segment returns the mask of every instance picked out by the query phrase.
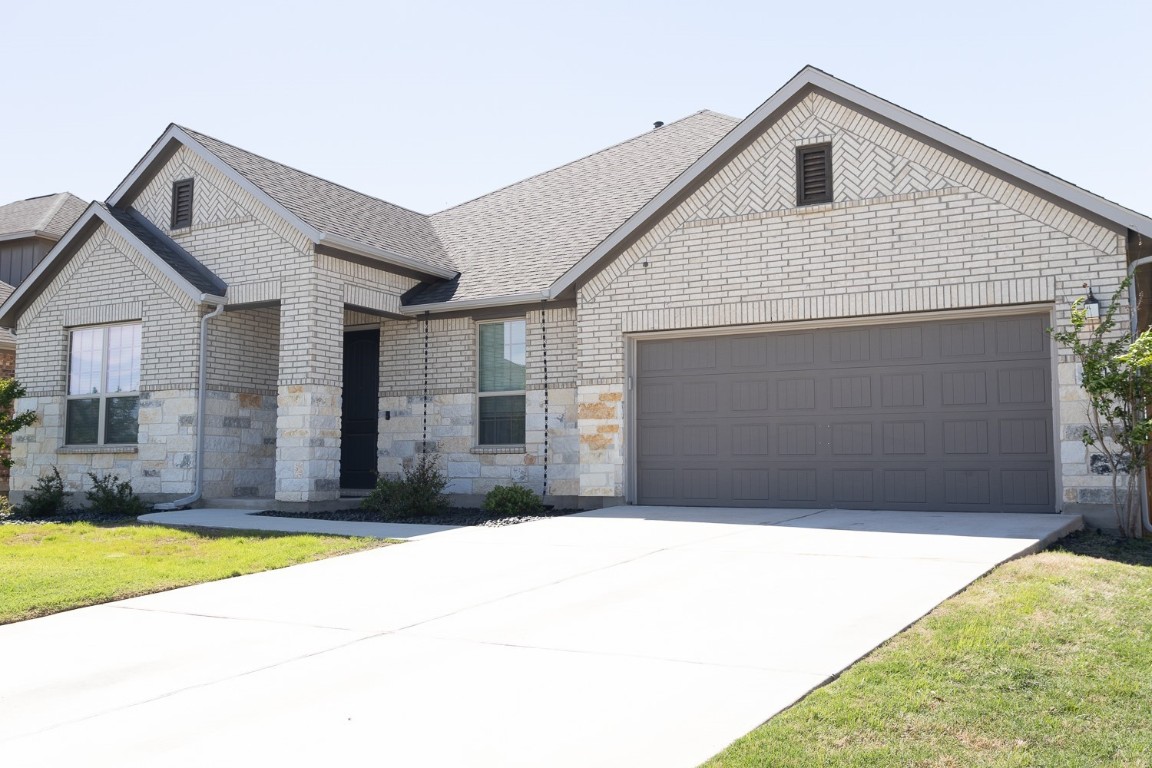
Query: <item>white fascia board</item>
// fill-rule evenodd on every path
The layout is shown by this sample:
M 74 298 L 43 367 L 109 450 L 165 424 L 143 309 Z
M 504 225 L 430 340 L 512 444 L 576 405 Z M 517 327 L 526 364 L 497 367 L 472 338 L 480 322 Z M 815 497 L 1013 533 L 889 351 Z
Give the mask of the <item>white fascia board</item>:
M 313 242 L 317 242 L 322 233 L 290 211 L 198 142 L 178 126 L 172 124 L 131 172 L 109 197 L 106 202 L 111 206 L 119 207 L 127 194 L 143 177 L 152 171 L 152 166 L 173 140 L 182 144 L 207 163 L 211 165 L 274 212 L 304 236 Z
M 387 250 L 366 245 L 342 236 L 329 233 L 321 233 L 318 239 L 314 241 L 317 245 L 326 246 L 376 260 L 423 274 L 447 280 L 455 278 L 459 273 L 454 270 L 432 266 L 420 261 Z
M 0 234 L 0 241 L 7 241 L 23 239 L 36 238 L 51 240 L 55 240 L 54 236 L 46 232 L 39 230 L 24 230 L 24 231 L 5 233 Z
M 762 127 L 763 123 L 807 88 L 822 90 L 972 159 L 1121 227 L 1152 236 L 1152 219 L 1096 195 L 1017 160 L 838 79 L 809 65 L 803 69 L 656 196 L 558 279 L 546 292 L 553 299 L 569 288 L 602 259 L 643 226 L 661 209 L 691 185 L 718 160 Z
M 401 314 L 408 316 L 418 316 L 427 313 L 436 313 L 497 307 L 540 302 L 548 299 L 547 293 L 543 291 L 533 292 L 464 300 L 404 306 L 400 310 Z
M 47 271 L 58 258 L 60 253 L 77 233 L 102 209 L 97 203 L 92 202 L 53 247 L 20 284 L 0 306 L 0 323 L 29 291 L 43 273 Z

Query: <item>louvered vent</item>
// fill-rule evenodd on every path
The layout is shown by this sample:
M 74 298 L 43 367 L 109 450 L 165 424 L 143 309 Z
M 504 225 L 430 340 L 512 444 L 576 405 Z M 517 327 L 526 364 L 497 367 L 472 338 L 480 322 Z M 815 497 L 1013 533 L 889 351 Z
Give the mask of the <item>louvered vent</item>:
M 193 184 L 192 178 L 173 182 L 171 229 L 175 229 L 190 226 L 192 222 Z
M 798 147 L 797 154 L 797 205 L 805 205 L 832 202 L 831 144 Z

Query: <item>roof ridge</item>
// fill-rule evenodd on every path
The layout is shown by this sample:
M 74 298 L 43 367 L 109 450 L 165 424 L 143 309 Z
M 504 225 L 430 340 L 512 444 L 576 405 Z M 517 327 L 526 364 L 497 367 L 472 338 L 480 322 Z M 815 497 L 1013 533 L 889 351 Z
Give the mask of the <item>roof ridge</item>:
M 46 231 L 55 216 L 63 206 L 67 200 L 70 193 L 64 192 L 53 195 L 56 198 L 38 221 L 35 229 L 42 231 Z
M 448 212 L 491 196 L 534 179 L 541 177 L 638 140 L 658 130 L 662 130 L 678 124 L 698 115 L 707 114 L 733 120 L 739 123 L 739 119 L 721 113 L 706 109 L 702 109 L 663 125 L 659 128 L 653 128 L 565 163 L 525 177 L 473 198 L 449 207 L 430 215 L 429 218 L 434 218 Z
M 368 194 L 301 169 L 256 153 L 210 135 L 173 122 L 176 127 L 195 138 L 203 137 L 240 151 L 264 161 L 280 166 L 330 185 L 370 199 L 426 218 L 430 218 L 429 214 L 422 213 L 411 208 Z

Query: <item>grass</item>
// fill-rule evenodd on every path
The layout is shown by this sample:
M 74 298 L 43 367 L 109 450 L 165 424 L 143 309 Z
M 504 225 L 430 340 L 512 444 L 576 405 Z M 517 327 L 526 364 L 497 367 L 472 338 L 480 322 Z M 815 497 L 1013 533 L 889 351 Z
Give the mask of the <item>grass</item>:
M 879 766 L 972 767 L 1152 766 L 1152 541 L 1125 541 L 1083 532 L 1067 539 L 1059 547 L 1005 564 L 980 580 L 822 688 L 741 739 L 706 764 L 710 767 Z
M 386 542 L 375 539 L 312 535 L 263 533 L 211 530 L 190 531 L 128 521 L 102 524 L 82 523 L 9 524 L 0 526 L 0 625 L 84 606 L 301 563 L 379 546 Z

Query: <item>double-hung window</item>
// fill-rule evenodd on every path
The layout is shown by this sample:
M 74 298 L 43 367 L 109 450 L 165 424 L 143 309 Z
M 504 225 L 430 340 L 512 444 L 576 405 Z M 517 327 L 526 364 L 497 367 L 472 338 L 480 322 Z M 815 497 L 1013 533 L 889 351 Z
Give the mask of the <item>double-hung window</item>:
M 138 412 L 141 324 L 124 324 L 99 327 L 80 328 L 71 331 L 65 442 L 70 445 L 135 444 L 138 439 Z
M 478 325 L 478 416 L 477 443 L 481 446 L 506 445 L 524 445 L 525 439 L 525 320 L 507 320 L 498 322 L 485 322 Z

